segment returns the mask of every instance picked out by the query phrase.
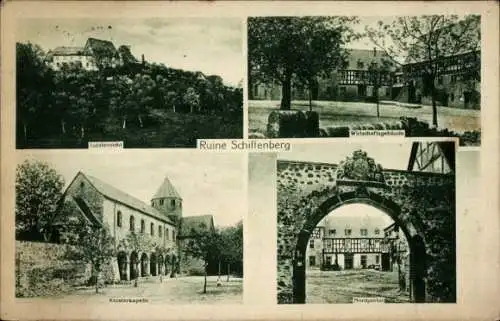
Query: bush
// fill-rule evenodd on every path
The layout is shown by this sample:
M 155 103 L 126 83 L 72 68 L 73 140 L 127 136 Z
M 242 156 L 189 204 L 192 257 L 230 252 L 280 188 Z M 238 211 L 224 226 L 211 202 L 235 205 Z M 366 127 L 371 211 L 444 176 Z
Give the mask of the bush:
M 324 129 L 324 133 L 327 135 L 324 137 L 349 137 L 350 135 L 350 128 L 347 126 L 341 126 L 339 127 L 326 127 L 328 128 Z
M 205 272 L 203 268 L 191 267 L 186 271 L 187 275 L 192 276 L 202 276 L 206 273 Z

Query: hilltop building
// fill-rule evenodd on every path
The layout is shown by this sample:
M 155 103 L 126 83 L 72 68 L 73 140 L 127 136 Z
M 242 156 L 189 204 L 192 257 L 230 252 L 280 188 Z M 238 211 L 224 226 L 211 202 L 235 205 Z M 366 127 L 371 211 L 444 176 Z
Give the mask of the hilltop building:
M 47 53 L 46 62 L 52 69 L 59 70 L 65 65 L 69 66 L 74 65 L 79 66 L 86 70 L 98 70 L 102 68 L 112 68 L 129 63 L 138 63 L 137 59 L 132 54 L 130 50 L 130 46 L 124 45 L 121 46 L 117 49 L 111 41 L 92 38 L 88 38 L 88 39 L 83 47 L 74 47 L 62 46 L 54 48 Z

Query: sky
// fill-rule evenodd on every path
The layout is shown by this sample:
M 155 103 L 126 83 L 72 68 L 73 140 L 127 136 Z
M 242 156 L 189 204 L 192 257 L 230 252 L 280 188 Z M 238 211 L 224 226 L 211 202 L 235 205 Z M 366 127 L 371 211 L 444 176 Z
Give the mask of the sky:
M 411 150 L 411 143 L 389 142 L 380 143 L 379 141 L 363 142 L 356 142 L 350 141 L 349 143 L 341 142 L 334 142 L 330 140 L 321 142 L 294 143 L 290 152 L 282 152 L 278 154 L 278 159 L 287 160 L 321 162 L 337 164 L 347 158 L 352 156 L 353 151 L 360 149 L 366 152 L 368 156 L 374 159 L 376 163 L 380 164 L 384 168 L 389 169 L 406 170 L 408 165 L 409 158 Z
M 373 28 L 377 28 L 377 23 L 380 19 L 385 23 L 390 23 L 395 18 L 391 17 L 375 16 L 372 17 L 369 16 L 365 17 L 359 17 L 359 23 L 352 26 L 353 30 L 358 33 L 364 33 L 367 26 Z M 363 37 L 355 41 L 350 42 L 345 46 L 351 49 L 363 49 L 372 50 L 375 46 L 371 40 L 367 37 Z
M 30 42 L 40 45 L 45 52 L 59 46 L 84 46 L 87 39 L 91 37 L 112 41 L 116 47 L 123 45 L 130 45 L 132 53 L 139 60 L 143 53 L 146 60 L 150 62 L 163 63 L 168 67 L 193 71 L 200 71 L 208 75 L 216 74 L 221 76 L 226 84 L 236 86 L 243 78 L 244 62 L 242 50 L 242 19 L 234 18 L 209 17 L 203 18 L 158 18 L 134 19 L 23 19 L 18 25 L 16 38 L 18 42 Z
M 338 227 L 344 228 L 347 225 L 353 228 L 362 227 L 362 226 L 371 227 L 376 226 L 382 229 L 387 227 L 394 222 L 388 214 L 372 206 L 363 204 L 348 204 L 340 207 L 331 212 L 321 220 L 318 226 L 323 224 L 327 221 L 331 224 L 336 225 L 334 224 L 342 225 Z
M 67 186 L 79 171 L 95 177 L 149 204 L 151 198 L 167 176 L 183 199 L 183 216 L 213 214 L 215 226 L 226 226 L 233 225 L 242 219 L 247 210 L 242 204 L 246 204 L 246 189 L 243 183 L 245 178 L 243 153 L 216 153 L 208 152 L 203 155 L 198 151 L 175 150 L 177 151 L 159 150 L 138 151 L 125 150 L 118 152 L 55 150 L 46 151 L 42 150 L 25 151 L 18 151 L 18 163 L 22 163 L 26 159 L 34 159 L 47 162 L 63 176 Z

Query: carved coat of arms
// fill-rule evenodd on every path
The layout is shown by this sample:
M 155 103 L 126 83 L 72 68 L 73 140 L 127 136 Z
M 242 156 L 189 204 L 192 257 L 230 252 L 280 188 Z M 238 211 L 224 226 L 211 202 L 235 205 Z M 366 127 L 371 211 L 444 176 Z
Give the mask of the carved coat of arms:
M 378 164 L 375 163 L 374 159 L 367 156 L 367 153 L 361 150 L 356 150 L 358 151 L 354 151 L 352 157 L 347 157 L 347 159 L 339 164 L 337 171 L 337 179 L 343 179 L 356 180 L 369 181 L 384 182 L 382 167 Z

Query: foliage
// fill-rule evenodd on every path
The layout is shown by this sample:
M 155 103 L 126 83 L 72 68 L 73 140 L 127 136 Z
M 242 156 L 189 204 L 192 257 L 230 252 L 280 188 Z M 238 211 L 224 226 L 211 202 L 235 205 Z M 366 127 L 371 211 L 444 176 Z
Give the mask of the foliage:
M 170 135 L 161 137 L 160 147 L 168 146 L 172 140 L 184 139 L 183 146 L 194 144 L 197 138 L 213 138 L 204 136 L 204 126 L 211 126 L 212 116 L 227 124 L 237 123 L 238 132 L 233 128 L 228 132 L 224 126 L 217 126 L 214 131 L 216 136 L 222 138 L 242 136 L 242 128 L 243 92 L 241 88 L 236 88 L 225 85 L 219 76 L 206 76 L 201 73 L 174 69 L 161 64 L 148 63 L 140 64 L 130 61 L 115 68 L 103 67 L 96 71 L 88 71 L 77 65 L 63 65 L 60 70 L 53 70 L 47 67 L 43 51 L 37 45 L 18 43 L 16 47 L 17 51 L 17 110 L 18 116 L 17 145 L 20 149 L 47 140 L 50 144 L 65 147 L 84 147 L 89 139 L 111 140 L 125 136 L 136 136 L 135 130 L 144 128 L 151 134 Z M 186 124 L 171 127 L 170 119 L 183 116 Z M 156 126 L 168 128 L 172 127 L 172 132 L 166 133 L 158 131 Z M 154 118 L 160 112 L 169 113 L 162 121 Z M 187 117 L 191 112 L 199 121 L 194 121 Z M 196 128 L 189 130 L 183 128 L 194 123 Z M 121 55 L 126 56 L 127 48 L 120 48 Z M 190 139 L 186 139 L 186 135 L 194 135 L 194 143 Z M 148 136 L 143 144 L 152 144 Z M 103 59 L 101 66 L 108 65 Z M 108 54 L 99 52 L 104 56 Z
M 227 265 L 228 269 L 232 266 L 237 269 L 242 265 L 243 259 L 243 225 L 241 220 L 236 225 L 220 229 L 219 234 L 220 246 L 220 255 L 221 261 Z M 244 271 L 236 271 L 241 273 Z
M 57 213 L 58 203 L 62 196 L 62 190 L 64 186 L 64 181 L 63 177 L 47 164 L 42 162 L 25 160 L 22 164 L 17 166 L 16 173 L 16 206 L 15 210 L 16 216 L 16 238 L 25 240 L 36 241 L 47 241 L 50 237 L 51 226 Z
M 16 91 L 17 113 L 17 125 L 18 137 L 26 141 L 30 135 L 31 126 L 34 126 L 40 114 L 44 112 L 40 107 L 44 105 L 50 106 L 49 93 L 51 89 L 51 82 L 52 75 L 51 70 L 44 64 L 44 52 L 39 46 L 31 43 L 16 43 Z
M 390 23 L 378 22 L 377 28 L 367 27 L 366 31 L 369 38 L 395 62 L 399 64 L 419 63 L 426 79 L 431 88 L 431 94 L 433 109 L 433 125 L 437 128 L 436 90 L 435 81 L 440 73 L 440 60 L 445 57 L 478 50 L 480 43 L 480 15 L 468 15 L 462 18 L 455 15 L 429 15 L 427 16 L 409 16 L 399 17 Z
M 184 247 L 184 254 L 204 261 L 204 271 L 205 273 L 203 289 L 203 293 L 206 293 L 208 267 L 209 261 L 216 261 L 220 257 L 221 249 L 221 245 L 220 236 L 216 232 L 211 229 L 207 228 L 208 229 L 197 229 L 199 230 L 192 229 L 189 238 L 186 239 L 186 243 Z
M 329 72 L 337 66 L 345 64 L 346 52 L 342 47 L 342 45 L 358 36 L 350 29 L 349 24 L 357 21 L 352 17 L 259 17 L 248 19 L 248 50 L 250 75 L 254 81 L 265 81 L 276 80 L 282 84 L 282 94 L 281 109 L 291 109 L 291 83 L 293 79 L 310 87 L 318 75 Z
M 124 248 L 129 249 L 138 253 L 144 252 L 149 253 L 154 249 L 154 245 L 150 237 L 145 233 L 133 232 L 129 232 L 125 238 L 121 240 L 118 246 L 120 248 Z
M 199 94 L 195 91 L 195 89 L 191 87 L 189 87 L 183 97 L 183 101 L 186 106 L 188 106 L 189 109 L 191 113 L 197 108 L 199 107 L 200 98 Z
M 66 256 L 66 258 L 76 261 L 83 262 L 90 264 L 92 269 L 92 279 L 95 280 L 96 292 L 98 292 L 99 280 L 100 274 L 104 271 L 105 267 L 111 263 L 111 259 L 115 256 L 115 245 L 114 240 L 106 226 L 101 226 L 93 225 L 81 218 L 74 235 L 77 246 L 68 246 Z

